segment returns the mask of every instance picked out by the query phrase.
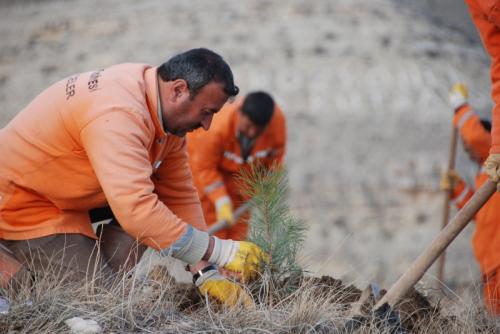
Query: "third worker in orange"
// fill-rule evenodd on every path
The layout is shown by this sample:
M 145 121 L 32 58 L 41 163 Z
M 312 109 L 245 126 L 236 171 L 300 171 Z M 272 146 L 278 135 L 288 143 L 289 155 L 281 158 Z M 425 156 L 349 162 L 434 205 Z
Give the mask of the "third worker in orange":
M 472 161 L 476 163 L 479 169 L 475 179 L 475 187 L 471 188 L 453 171 L 446 173 L 441 180 L 441 189 L 447 191 L 453 190 L 452 198 L 458 208 L 462 208 L 475 192 L 488 178 L 483 163 L 487 159 L 492 140 L 490 131 L 492 126 L 488 121 L 480 119 L 467 102 L 467 90 L 464 85 L 456 84 L 450 94 L 450 101 L 455 110 L 454 123 L 460 135 L 464 148 Z M 500 315 L 500 227 L 499 223 L 500 219 L 500 193 L 496 192 L 483 206 L 478 212 L 474 218 L 476 226 L 472 241 L 474 255 L 479 264 L 483 283 L 483 295 L 486 308 L 491 314 Z

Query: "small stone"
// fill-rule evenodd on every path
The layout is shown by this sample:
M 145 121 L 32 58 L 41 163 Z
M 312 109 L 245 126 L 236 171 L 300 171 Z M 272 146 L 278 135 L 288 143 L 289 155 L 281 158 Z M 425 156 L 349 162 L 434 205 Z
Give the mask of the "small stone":
M 66 320 L 65 323 L 70 329 L 72 333 L 77 334 L 94 334 L 101 333 L 102 331 L 101 327 L 99 325 L 95 320 L 87 319 L 83 319 L 79 317 L 74 317 Z

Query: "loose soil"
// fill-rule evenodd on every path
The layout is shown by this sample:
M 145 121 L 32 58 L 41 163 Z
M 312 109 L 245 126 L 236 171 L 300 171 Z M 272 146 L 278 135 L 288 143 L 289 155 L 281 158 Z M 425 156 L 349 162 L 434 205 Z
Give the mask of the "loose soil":
M 402 327 L 411 332 L 419 332 L 423 327 L 427 326 L 430 320 L 441 328 L 446 327 L 448 323 L 452 324 L 456 319 L 441 316 L 439 307 L 432 305 L 428 298 L 424 294 L 414 289 L 410 291 L 395 308 L 396 313 L 399 315 Z M 313 295 L 322 300 L 329 300 L 329 302 L 338 306 L 341 311 L 349 311 L 353 303 L 359 300 L 362 290 L 350 284 L 345 284 L 342 280 L 329 276 L 324 275 L 320 277 L 313 277 L 303 276 L 296 280 L 297 287 L 302 287 L 307 289 L 311 289 Z M 180 312 L 190 313 L 199 309 L 205 307 L 205 298 L 201 296 L 197 289 L 193 284 L 180 283 L 175 283 L 175 298 L 178 302 L 176 306 Z M 154 266 L 148 278 L 159 286 L 172 283 L 175 279 L 169 274 L 166 266 Z M 363 313 L 368 314 L 377 301 L 371 297 L 362 307 Z M 215 311 L 223 311 L 223 308 L 217 305 L 218 302 L 211 300 L 211 309 Z M 257 286 L 260 282 L 255 282 L 253 291 L 255 292 L 254 300 L 259 300 Z M 283 285 L 291 286 L 290 282 L 284 280 Z M 381 298 L 387 291 L 382 290 L 380 296 Z M 276 298 L 287 297 L 282 295 Z

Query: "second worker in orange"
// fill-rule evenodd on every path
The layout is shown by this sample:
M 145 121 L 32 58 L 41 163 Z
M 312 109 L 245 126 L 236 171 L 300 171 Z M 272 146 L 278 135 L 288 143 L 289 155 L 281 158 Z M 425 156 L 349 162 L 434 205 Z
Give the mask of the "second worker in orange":
M 210 132 L 195 131 L 187 136 L 189 161 L 193 174 L 194 182 L 199 194 L 202 205 L 203 213 L 208 226 L 220 221 L 224 220 L 231 226 L 216 233 L 218 237 L 225 239 L 245 240 L 247 236 L 248 228 L 248 215 L 244 215 L 239 219 L 235 219 L 234 211 L 249 199 L 241 188 L 238 176 L 244 170 L 248 170 L 254 162 L 269 168 L 275 165 L 280 165 L 283 161 L 286 145 L 286 122 L 284 114 L 271 96 L 264 92 L 254 92 L 231 103 L 226 103 L 213 121 Z

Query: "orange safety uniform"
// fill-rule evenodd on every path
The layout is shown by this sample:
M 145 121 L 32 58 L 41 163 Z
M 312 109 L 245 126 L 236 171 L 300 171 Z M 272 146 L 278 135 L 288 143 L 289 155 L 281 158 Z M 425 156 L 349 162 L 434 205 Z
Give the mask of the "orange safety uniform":
M 4 128 L 0 132 L 0 239 L 23 240 L 61 233 L 78 233 L 95 239 L 88 213 L 90 209 L 109 205 L 122 228 L 133 237 L 156 249 L 166 248 L 180 238 L 185 232 L 188 223 L 201 230 L 206 230 L 198 197 L 188 165 L 186 139 L 167 134 L 160 123 L 158 115 L 158 90 L 156 68 L 143 64 L 119 64 L 103 70 L 77 74 L 56 83 L 41 93 Z
M 478 212 L 475 217 L 476 228 L 474 233 L 472 242 L 474 254 L 479 264 L 481 272 L 483 276 L 484 286 L 483 292 L 487 308 L 491 313 L 500 315 L 500 277 L 497 277 L 500 273 L 499 269 L 500 263 L 500 193 L 496 192 L 484 205 Z M 473 151 L 472 153 L 480 159 L 481 163 L 486 160 L 491 142 L 491 134 L 483 127 L 477 114 L 475 114 L 469 105 L 465 105 L 458 110 L 454 117 L 454 123 L 460 133 L 461 137 L 469 149 Z M 469 188 L 461 179 L 456 185 L 452 195 L 453 200 L 458 207 L 462 208 L 474 193 L 474 190 Z M 481 169 L 477 175 L 475 181 L 475 188 L 478 189 L 482 184 L 488 180 L 487 174 Z
M 472 18 L 482 40 L 483 44 L 491 59 L 491 67 L 490 72 L 492 84 L 492 97 L 494 104 L 492 115 L 492 138 L 491 153 L 500 153 L 500 0 L 465 0 L 468 6 Z
M 240 146 L 237 136 L 237 125 L 244 99 L 240 98 L 231 103 L 226 103 L 214 119 L 208 132 L 197 130 L 189 134 L 187 139 L 190 165 L 192 169 L 194 181 L 200 197 L 205 220 L 209 226 L 216 223 L 215 201 L 225 196 L 230 196 L 234 210 L 249 199 L 242 191 L 241 187 L 238 183 L 238 174 L 244 169 L 249 169 L 251 164 L 257 162 L 267 167 L 271 167 L 274 163 L 281 164 L 284 156 L 286 144 L 286 123 L 284 115 L 280 108 L 275 104 L 273 115 L 267 126 L 257 139 L 246 162 L 242 158 Z M 246 239 L 248 228 L 247 220 L 249 215 L 245 215 L 230 228 L 221 231 L 216 234 L 219 238 L 241 240 Z

